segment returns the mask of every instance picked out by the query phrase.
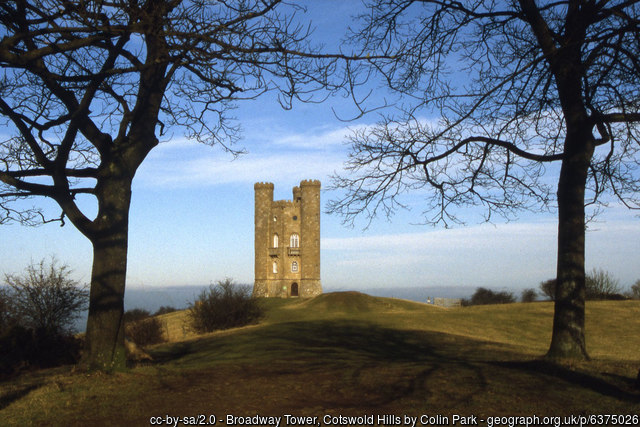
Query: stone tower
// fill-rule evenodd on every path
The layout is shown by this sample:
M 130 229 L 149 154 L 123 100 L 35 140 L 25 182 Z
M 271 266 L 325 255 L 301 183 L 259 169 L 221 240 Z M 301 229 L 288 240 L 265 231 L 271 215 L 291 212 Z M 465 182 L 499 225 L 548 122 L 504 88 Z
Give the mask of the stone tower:
M 320 182 L 316 180 L 303 180 L 298 187 L 293 187 L 293 200 L 273 200 L 274 185 L 270 183 L 258 183 L 254 184 L 255 196 L 255 278 L 253 295 L 257 297 L 312 297 L 322 293 L 320 275 Z

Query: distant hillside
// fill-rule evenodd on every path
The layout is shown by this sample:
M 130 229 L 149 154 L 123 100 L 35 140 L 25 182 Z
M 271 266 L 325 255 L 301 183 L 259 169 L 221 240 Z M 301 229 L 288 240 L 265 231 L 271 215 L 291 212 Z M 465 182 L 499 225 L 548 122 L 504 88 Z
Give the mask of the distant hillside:
M 155 287 L 153 286 L 141 287 L 127 287 L 125 294 L 125 310 L 136 308 L 142 308 L 153 312 L 162 306 L 171 306 L 180 309 L 185 308 L 196 299 L 203 289 L 207 289 L 209 285 L 190 285 L 186 286 Z
M 394 287 L 372 288 L 358 289 L 358 291 L 370 295 L 375 296 L 397 298 L 420 302 L 426 302 L 428 298 L 469 298 L 475 291 L 476 287 L 468 287 L 432 286 L 427 287 Z M 337 291 L 341 289 L 327 289 L 326 292 Z

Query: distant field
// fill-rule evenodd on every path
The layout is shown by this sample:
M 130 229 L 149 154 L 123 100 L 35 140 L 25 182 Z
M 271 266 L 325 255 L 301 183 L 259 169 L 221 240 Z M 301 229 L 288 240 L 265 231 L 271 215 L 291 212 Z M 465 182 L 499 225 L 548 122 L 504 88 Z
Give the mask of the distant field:
M 640 393 L 632 388 L 640 363 L 640 301 L 587 302 L 587 345 L 593 361 L 569 366 L 550 365 L 541 359 L 549 344 L 553 309 L 552 303 L 516 304 L 445 309 L 411 301 L 374 297 L 354 292 L 328 293 L 312 299 L 264 300 L 268 316 L 258 325 L 199 336 L 192 335 L 183 327 L 184 311 L 161 316 L 172 342 L 148 349 L 154 361 L 114 375 L 70 373 L 68 367 L 31 374 L 0 386 L 0 425 L 149 425 L 150 416 L 191 416 L 215 414 L 216 425 L 226 425 L 226 416 L 284 415 L 318 416 L 316 425 L 324 426 L 323 416 L 367 416 L 381 414 L 404 416 L 439 415 L 450 422 L 454 414 L 480 417 L 521 415 L 558 416 L 597 414 L 640 414 Z

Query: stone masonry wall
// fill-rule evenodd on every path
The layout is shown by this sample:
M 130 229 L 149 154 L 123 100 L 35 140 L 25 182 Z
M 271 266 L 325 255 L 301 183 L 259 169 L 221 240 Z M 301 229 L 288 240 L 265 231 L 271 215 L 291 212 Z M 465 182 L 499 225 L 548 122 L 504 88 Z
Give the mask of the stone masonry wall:
M 273 201 L 273 183 L 258 183 L 254 184 L 255 198 L 255 215 L 254 219 L 255 229 L 255 273 L 254 296 L 263 297 L 289 297 L 293 296 L 310 297 L 322 293 L 320 277 L 320 181 L 301 181 L 300 186 L 293 189 L 293 200 L 283 200 Z M 298 237 L 291 239 L 294 234 Z

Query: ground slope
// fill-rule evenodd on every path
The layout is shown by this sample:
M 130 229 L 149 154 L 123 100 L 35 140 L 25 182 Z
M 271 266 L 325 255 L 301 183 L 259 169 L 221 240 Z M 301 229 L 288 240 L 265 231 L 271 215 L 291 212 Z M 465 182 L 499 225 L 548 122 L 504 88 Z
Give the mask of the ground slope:
M 150 349 L 155 361 L 115 375 L 68 373 L 69 369 L 45 372 L 0 385 L 0 421 L 10 425 L 149 425 L 150 416 L 188 416 L 216 414 L 216 419 L 226 421 L 226 416 L 280 415 L 284 414 L 322 416 L 386 414 L 403 415 L 475 415 L 481 418 L 504 415 L 638 414 L 640 410 L 640 393 L 633 390 L 633 380 L 639 366 L 640 302 L 593 302 L 587 304 L 588 344 L 595 361 L 569 366 L 550 365 L 541 360 L 550 335 L 552 304 L 542 303 L 448 309 L 417 303 L 348 292 L 324 294 L 313 299 L 264 300 L 268 313 L 262 324 L 166 344 Z

